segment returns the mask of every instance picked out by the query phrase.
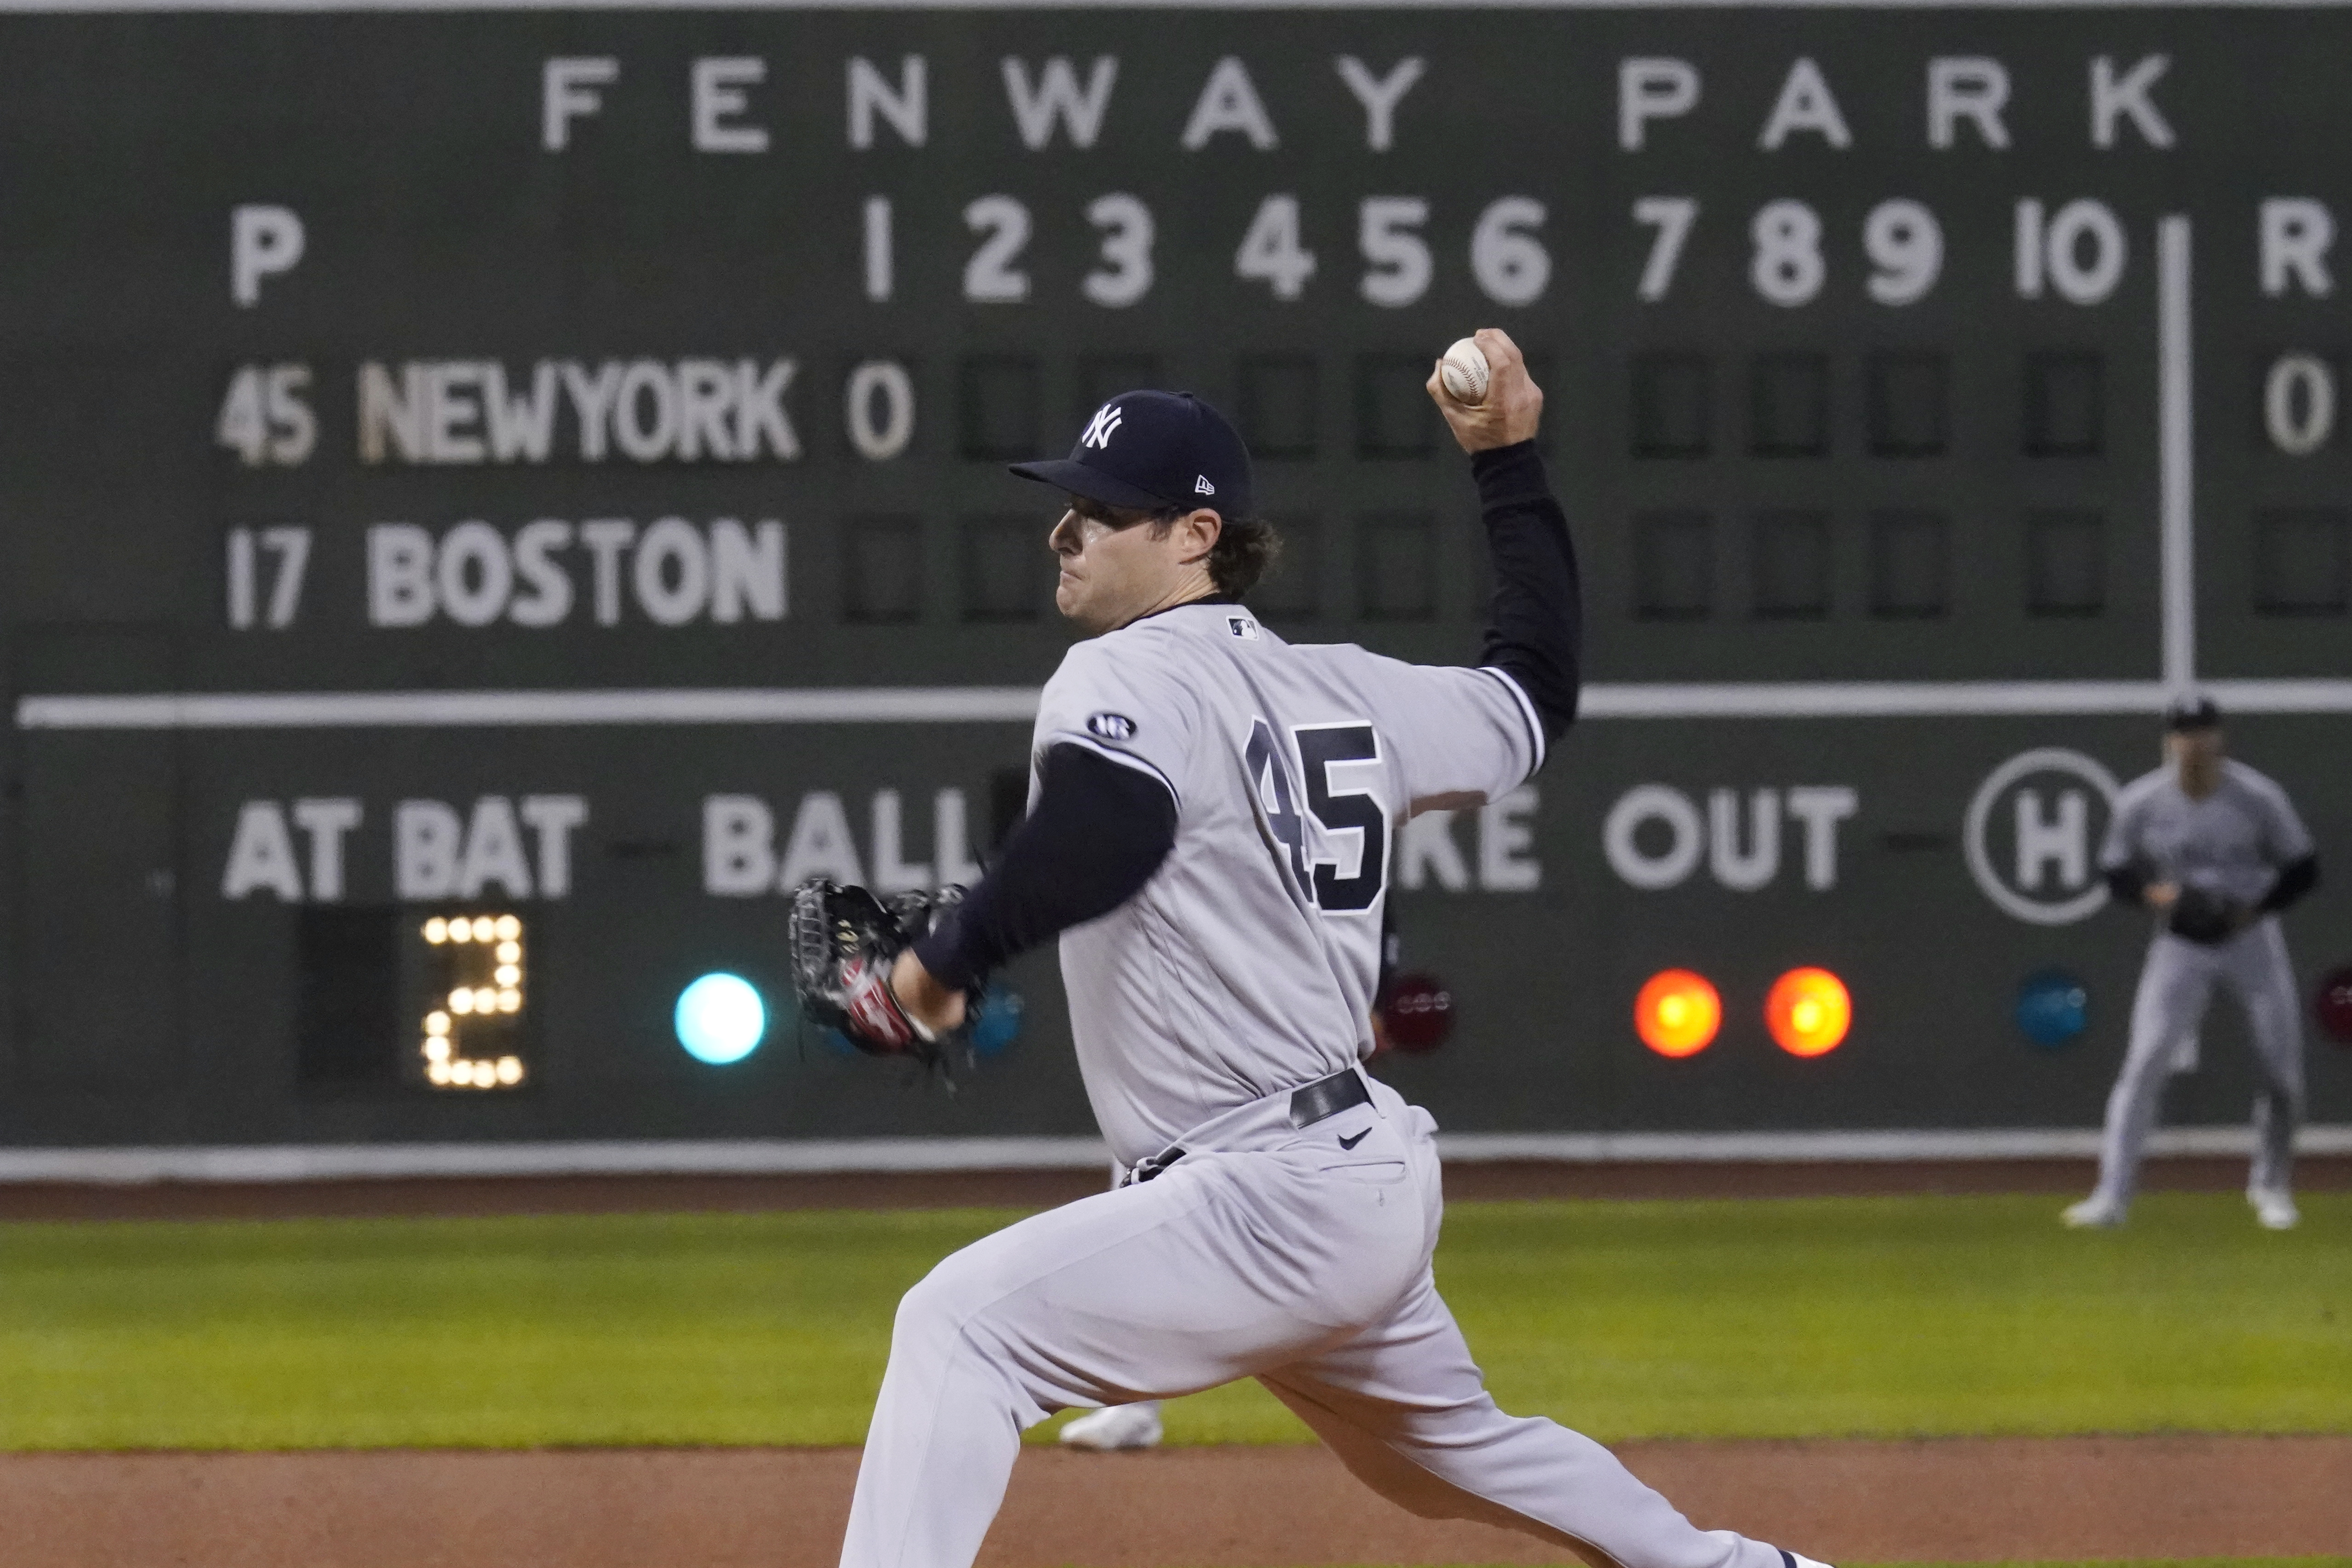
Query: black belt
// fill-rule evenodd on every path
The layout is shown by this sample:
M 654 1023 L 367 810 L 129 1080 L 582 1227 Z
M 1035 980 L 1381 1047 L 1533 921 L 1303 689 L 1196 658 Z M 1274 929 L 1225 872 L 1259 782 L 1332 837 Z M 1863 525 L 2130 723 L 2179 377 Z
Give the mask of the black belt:
M 1369 1103 L 1371 1098 L 1361 1073 L 1350 1068 L 1297 1089 L 1291 1096 L 1289 1120 L 1295 1128 L 1303 1129 L 1358 1105 Z
M 1289 1120 L 1295 1128 L 1304 1129 L 1353 1107 L 1370 1102 L 1371 1097 L 1361 1073 L 1352 1068 L 1295 1089 L 1290 1098 Z M 1187 1151 L 1180 1145 L 1173 1145 L 1139 1163 L 1129 1173 L 1122 1185 L 1147 1183 L 1185 1157 Z

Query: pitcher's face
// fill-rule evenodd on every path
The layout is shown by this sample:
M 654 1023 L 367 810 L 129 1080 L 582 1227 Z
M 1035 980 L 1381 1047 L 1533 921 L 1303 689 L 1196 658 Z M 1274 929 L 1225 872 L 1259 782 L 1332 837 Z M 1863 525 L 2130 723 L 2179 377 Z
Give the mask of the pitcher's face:
M 1176 514 L 1113 509 L 1076 498 L 1048 535 L 1048 542 L 1060 563 L 1055 602 L 1059 612 L 1091 635 L 1109 631 L 1186 596 L 1220 525 L 1215 512 L 1203 510 Z

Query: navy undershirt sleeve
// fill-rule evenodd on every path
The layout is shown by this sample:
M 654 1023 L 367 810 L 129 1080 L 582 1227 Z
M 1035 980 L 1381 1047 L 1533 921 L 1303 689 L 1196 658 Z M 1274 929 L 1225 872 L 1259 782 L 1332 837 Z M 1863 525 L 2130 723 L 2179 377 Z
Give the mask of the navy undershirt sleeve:
M 1537 710 L 1548 742 L 1558 740 L 1576 717 L 1580 682 L 1581 608 L 1579 568 L 1563 511 L 1551 492 L 1534 441 L 1474 453 L 1471 466 L 1479 491 L 1496 582 L 1480 663 L 1507 670 Z
M 997 864 L 950 916 L 914 946 L 917 955 L 934 978 L 950 988 L 965 989 L 989 971 L 1066 930 L 1108 913 L 1139 893 L 1174 845 L 1178 806 L 1167 785 L 1152 775 L 1072 742 L 1048 749 L 1036 805 L 1007 840 Z
M 2142 903 L 2147 879 L 2145 870 L 2137 864 L 2127 864 L 2105 872 L 2104 876 L 2112 900 L 2118 904 L 2136 907 Z

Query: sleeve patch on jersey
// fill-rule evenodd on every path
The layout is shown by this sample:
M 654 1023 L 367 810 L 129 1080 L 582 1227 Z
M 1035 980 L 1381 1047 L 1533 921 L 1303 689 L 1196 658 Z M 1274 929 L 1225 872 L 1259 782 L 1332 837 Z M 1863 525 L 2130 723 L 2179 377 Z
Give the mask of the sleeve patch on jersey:
M 1100 711 L 1089 716 L 1086 722 L 1087 731 L 1099 739 L 1116 742 L 1130 741 L 1137 733 L 1139 726 L 1130 717 L 1112 711 Z
M 1230 635 L 1243 640 L 1261 640 L 1259 629 L 1254 619 L 1246 616 L 1234 615 L 1226 617 L 1226 622 Z

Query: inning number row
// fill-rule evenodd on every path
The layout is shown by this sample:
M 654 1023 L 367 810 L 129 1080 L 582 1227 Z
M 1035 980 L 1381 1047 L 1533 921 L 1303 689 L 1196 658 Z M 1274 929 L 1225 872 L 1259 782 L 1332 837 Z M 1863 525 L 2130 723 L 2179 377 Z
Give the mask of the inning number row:
M 1747 279 L 1759 300 L 1791 310 L 1818 300 L 1852 257 L 1863 263 L 1859 293 L 1877 305 L 1898 309 L 1927 299 L 1943 275 L 1948 253 L 1943 227 L 1932 208 L 1915 199 L 1893 196 L 1872 205 L 1853 235 L 1835 235 L 1811 203 L 1785 196 L 1765 202 L 1747 217 Z M 2088 196 L 2056 202 L 2026 196 L 2014 202 L 2011 281 L 2018 297 L 2095 307 L 2113 297 L 2126 277 L 2132 249 L 2126 225 L 2108 203 Z M 1357 205 L 1355 293 L 1373 306 L 1398 310 L 1420 302 L 1436 278 L 1429 200 L 1414 195 L 1364 196 Z M 1469 231 L 1469 274 L 1487 299 L 1501 306 L 1526 307 L 1546 297 L 1554 267 L 1543 237 L 1548 208 L 1532 196 L 1513 194 L 1486 204 Z M 1094 265 L 1078 281 L 1079 296 L 1103 309 L 1124 309 L 1146 300 L 1156 280 L 1157 223 L 1148 204 L 1130 193 L 1096 196 L 1083 212 L 1097 237 Z M 977 304 L 1020 304 L 1034 296 L 1027 258 L 1037 223 L 1028 204 L 1008 194 L 972 199 L 960 216 L 976 241 L 962 268 L 962 298 Z M 1286 302 L 1301 300 L 1323 266 L 1307 237 L 1307 211 L 1298 195 L 1278 192 L 1262 198 L 1233 252 L 1233 275 Z M 2333 219 L 2319 203 L 2281 197 L 2261 203 L 2261 282 L 2273 298 L 2294 289 L 2321 299 L 2334 291 L 2327 257 L 2335 237 Z M 1635 199 L 1629 216 L 1648 237 L 1633 297 L 1653 304 L 1672 297 L 1703 213 L 1698 198 L 1661 195 Z M 893 199 L 868 197 L 863 214 L 865 290 L 869 300 L 887 302 L 896 291 Z

